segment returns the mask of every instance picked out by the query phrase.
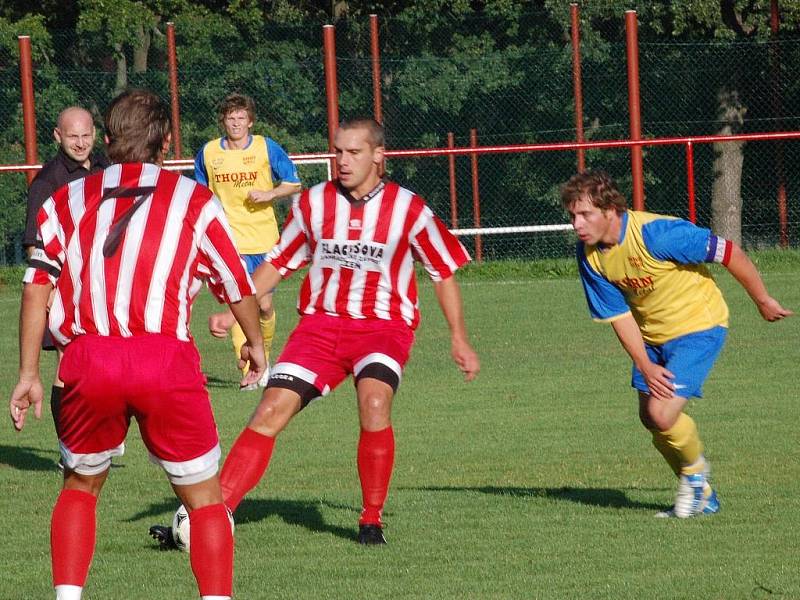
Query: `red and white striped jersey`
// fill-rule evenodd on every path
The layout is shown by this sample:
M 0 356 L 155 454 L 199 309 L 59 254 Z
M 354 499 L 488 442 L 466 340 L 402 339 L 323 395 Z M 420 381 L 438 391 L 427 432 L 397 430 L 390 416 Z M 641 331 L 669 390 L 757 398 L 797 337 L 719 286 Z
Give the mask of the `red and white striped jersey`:
M 147 163 L 114 164 L 105 170 L 60 188 L 44 204 L 38 215 L 39 245 L 32 256 L 24 281 L 35 284 L 54 284 L 55 292 L 49 315 L 49 328 L 55 340 L 63 346 L 80 334 L 127 337 L 149 333 L 162 333 L 188 342 L 192 302 L 206 280 L 221 301 L 234 302 L 254 293 L 254 288 L 236 249 L 221 204 L 209 189 L 188 178 Z
M 419 322 L 418 296 L 414 270 L 414 258 L 421 262 L 432 280 L 437 281 L 448 278 L 461 266 L 470 260 L 468 252 L 419 196 L 389 181 L 382 191 L 363 203 L 350 203 L 335 182 L 325 182 L 303 192 L 293 204 L 284 226 L 279 244 L 269 253 L 267 259 L 284 277 L 311 262 L 310 268 L 300 290 L 297 307 L 300 314 L 324 314 L 355 319 L 402 320 L 415 329 Z

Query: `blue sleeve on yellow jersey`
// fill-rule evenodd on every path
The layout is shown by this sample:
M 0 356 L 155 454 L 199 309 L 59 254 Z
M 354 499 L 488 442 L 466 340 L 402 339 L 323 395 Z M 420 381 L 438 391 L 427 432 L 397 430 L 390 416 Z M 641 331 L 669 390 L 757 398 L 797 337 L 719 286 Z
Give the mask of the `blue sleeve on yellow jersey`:
M 630 309 L 621 290 L 614 285 L 590 266 L 586 258 L 584 245 L 581 241 L 577 246 L 577 257 L 580 276 L 591 315 L 595 319 L 609 319 L 627 313 Z
M 699 227 L 687 221 L 679 219 L 657 219 L 643 225 L 642 234 L 645 245 L 652 256 L 660 260 L 671 261 L 681 264 L 696 264 L 706 262 L 708 258 L 711 233 L 709 229 Z
M 195 159 L 194 168 L 194 172 L 195 180 L 203 185 L 208 186 L 208 177 L 206 169 L 204 162 L 204 154 L 205 144 L 197 154 Z
M 272 139 L 267 137 L 266 139 L 268 155 L 272 173 L 273 180 L 279 182 L 296 183 L 300 184 L 300 181 L 295 164 L 293 163 L 284 149 Z

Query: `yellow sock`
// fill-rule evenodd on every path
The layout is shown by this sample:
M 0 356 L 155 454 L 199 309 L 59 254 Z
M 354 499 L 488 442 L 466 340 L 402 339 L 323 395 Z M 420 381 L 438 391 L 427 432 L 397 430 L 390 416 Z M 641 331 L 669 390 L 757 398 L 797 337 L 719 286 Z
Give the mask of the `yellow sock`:
M 668 463 L 676 475 L 687 474 L 701 473 L 706 465 L 703 456 L 703 446 L 694 420 L 682 412 L 673 426 L 665 431 L 652 430 L 653 443 Z
M 269 361 L 272 344 L 276 328 L 276 314 L 273 309 L 272 315 L 267 319 L 261 317 L 260 320 L 261 329 L 264 345 L 265 354 L 268 361 Z
M 237 366 L 240 359 L 241 349 L 247 339 L 237 321 L 231 329 L 231 338 L 235 355 Z M 247 370 L 246 368 L 242 370 L 243 374 L 246 374 Z

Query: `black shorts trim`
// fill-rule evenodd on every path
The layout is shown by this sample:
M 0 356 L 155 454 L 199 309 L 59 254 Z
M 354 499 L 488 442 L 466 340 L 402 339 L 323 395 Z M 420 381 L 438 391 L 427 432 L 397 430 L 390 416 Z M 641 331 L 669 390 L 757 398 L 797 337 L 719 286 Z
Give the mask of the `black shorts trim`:
M 362 378 L 371 378 L 376 379 L 390 386 L 395 394 L 400 384 L 400 379 L 396 372 L 384 364 L 378 362 L 374 362 L 367 365 L 363 368 L 355 379 L 356 385 Z
M 315 386 L 297 377 L 287 375 L 280 373 L 269 377 L 267 388 L 280 388 L 287 389 L 296 393 L 300 396 L 301 402 L 301 409 L 306 407 L 312 400 L 322 395 L 322 392 Z

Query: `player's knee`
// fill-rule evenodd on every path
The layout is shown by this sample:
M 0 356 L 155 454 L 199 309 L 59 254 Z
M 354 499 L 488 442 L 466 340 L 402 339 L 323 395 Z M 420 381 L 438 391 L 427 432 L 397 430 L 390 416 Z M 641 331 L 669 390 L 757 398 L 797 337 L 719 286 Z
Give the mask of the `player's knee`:
M 284 429 L 285 427 L 300 407 L 289 406 L 285 403 L 273 401 L 269 399 L 264 399 L 256 408 L 248 424 L 249 427 L 264 435 L 274 436 Z

